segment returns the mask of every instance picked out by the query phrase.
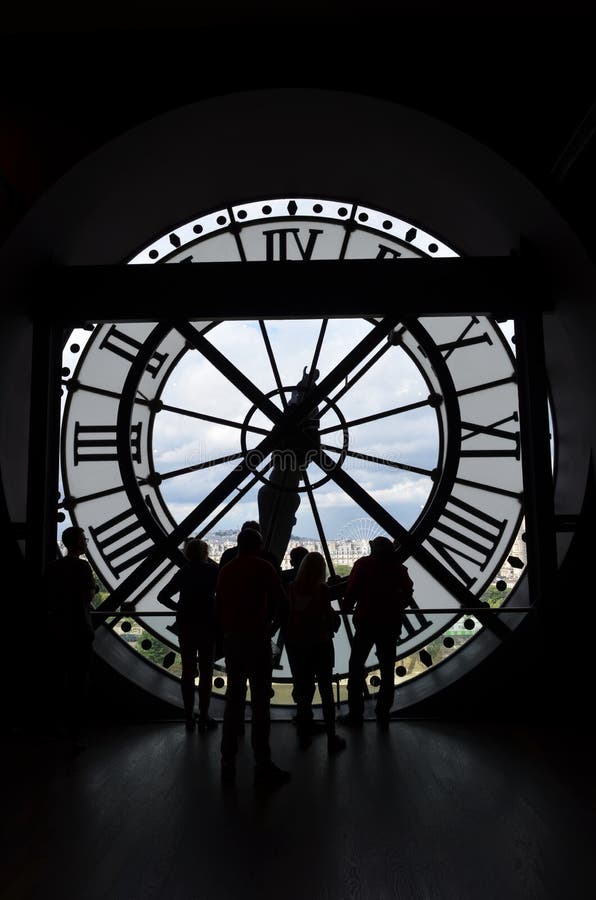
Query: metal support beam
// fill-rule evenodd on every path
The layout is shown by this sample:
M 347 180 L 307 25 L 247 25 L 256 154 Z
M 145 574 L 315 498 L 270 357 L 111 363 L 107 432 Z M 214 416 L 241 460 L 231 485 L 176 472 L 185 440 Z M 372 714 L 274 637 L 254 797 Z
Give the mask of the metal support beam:
M 59 441 L 60 423 L 60 381 L 62 345 L 62 327 L 53 324 L 35 321 L 33 335 L 30 416 L 26 538 L 25 558 L 29 575 L 34 578 L 42 573 L 50 559 L 55 558 L 57 542 L 57 519 Z
M 104 321 L 164 321 L 171 317 L 195 320 L 379 316 L 398 310 L 400 316 L 472 314 L 489 314 L 503 319 L 535 312 L 535 297 L 548 298 L 549 294 L 536 287 L 537 273 L 522 256 L 407 260 L 398 263 L 388 260 L 322 260 L 303 262 L 223 262 L 188 265 L 74 266 L 48 270 L 38 273 L 43 295 L 60 296 L 59 314 L 65 326 Z M 57 311 L 53 305 L 43 304 L 31 312 L 32 317 L 56 317 Z
M 531 316 L 515 318 L 515 332 L 520 408 L 520 433 L 524 486 L 524 495 L 529 588 L 531 602 L 540 605 L 543 611 L 547 608 L 554 589 L 557 570 L 557 556 L 554 511 L 554 491 L 550 450 L 550 433 L 548 413 L 548 386 L 546 369 L 542 315 L 536 312 Z

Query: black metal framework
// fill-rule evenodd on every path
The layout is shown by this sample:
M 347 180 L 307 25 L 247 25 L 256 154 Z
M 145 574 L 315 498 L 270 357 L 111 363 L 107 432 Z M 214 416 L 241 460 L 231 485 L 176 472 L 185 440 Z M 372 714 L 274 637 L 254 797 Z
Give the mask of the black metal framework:
M 268 338 L 263 314 L 260 325 L 283 409 L 277 407 L 232 365 L 181 315 L 190 312 L 187 298 L 205 292 L 203 277 L 210 284 L 217 269 L 218 299 L 217 320 L 240 318 L 238 302 L 233 298 L 239 284 L 237 265 L 221 263 L 198 267 L 175 266 L 159 267 L 113 267 L 55 271 L 51 277 L 62 282 L 68 297 L 74 281 L 79 299 L 75 321 L 66 302 L 62 321 L 52 326 L 52 331 L 61 331 L 63 324 L 102 319 L 123 321 L 146 320 L 131 297 L 129 272 L 136 272 L 132 279 L 148 283 L 158 273 L 158 293 L 170 279 L 168 307 L 176 310 L 176 320 L 160 323 L 134 356 L 119 407 L 117 429 L 117 454 L 122 474 L 123 490 L 138 500 L 133 505 L 140 522 L 159 546 L 139 560 L 139 565 L 111 595 L 102 610 L 116 612 L 136 588 L 165 561 L 178 558 L 177 546 L 198 524 L 210 519 L 200 530 L 203 535 L 266 472 L 267 466 L 255 472 L 249 483 L 238 489 L 250 471 L 242 454 L 237 454 L 238 466 L 184 522 L 166 534 L 143 501 L 139 490 L 143 485 L 132 468 L 130 433 L 134 403 L 160 404 L 158 408 L 238 427 L 232 420 L 184 410 L 158 401 L 145 401 L 136 394 L 137 380 L 159 347 L 161 339 L 173 327 L 201 351 L 273 422 L 269 432 L 245 421 L 241 427 L 262 439 L 258 446 L 264 455 L 274 449 L 282 436 L 298 426 L 318 404 L 336 402 L 342 388 L 332 397 L 333 389 L 399 324 L 397 315 L 374 325 L 365 349 L 345 360 L 327 381 L 313 387 L 306 403 L 290 411 Z M 352 303 L 360 316 L 377 318 L 382 310 L 377 297 L 409 296 L 408 310 L 414 315 L 477 313 L 478 285 L 485 278 L 491 289 L 490 304 L 500 317 L 511 315 L 529 272 L 517 257 L 497 260 L 419 260 L 406 275 L 403 266 L 391 266 L 379 261 L 366 261 L 301 265 L 251 263 L 241 267 L 244 289 L 253 277 L 258 278 L 262 312 L 267 310 L 267 297 L 274 297 L 278 288 L 281 268 L 293 280 L 299 271 L 300 294 L 331 297 L 323 313 L 336 314 L 335 298 L 342 298 L 343 316 Z M 336 464 L 329 476 L 403 545 L 404 555 L 418 556 L 460 603 L 462 610 L 476 609 L 476 617 L 499 637 L 506 637 L 510 629 L 489 612 L 421 546 L 434 520 L 428 509 L 444 507 L 456 479 L 453 442 L 441 474 L 433 488 L 433 499 L 414 528 L 408 532 Z M 400 304 L 399 321 L 415 332 L 435 368 L 444 371 L 441 379 L 450 430 L 460 430 L 456 393 L 441 355 L 425 338 L 421 324 L 401 312 L 405 304 Z M 524 359 L 520 341 L 532 346 L 534 363 L 540 341 L 534 308 L 516 309 L 518 359 Z M 528 458 L 549 440 L 539 416 L 524 415 L 521 431 L 524 456 Z M 95 316 L 97 285 L 110 283 L 111 299 L 117 298 L 120 314 Z M 534 541 L 531 569 L 544 573 L 534 581 L 534 601 L 545 582 L 552 561 L 545 563 L 541 553 L 542 539 Z M 533 466 L 525 465 L 525 488 L 537 481 L 527 495 L 535 505 L 547 484 Z M 307 474 L 303 481 L 331 573 L 334 568 Z M 354 287 L 363 271 L 375 284 L 375 298 L 361 294 L 356 301 Z M 534 392 L 533 367 L 529 366 L 526 381 L 519 380 L 520 402 Z M 162 479 L 223 462 L 217 458 L 155 477 Z M 544 540 L 551 525 L 526 505 L 527 527 L 541 519 Z M 329 446 L 319 445 L 317 458 L 330 465 Z M 392 462 L 345 449 L 346 454 L 387 464 Z M 303 304 L 297 315 L 313 315 Z M 226 503 L 222 513 L 212 515 L 220 503 Z M 333 286 L 329 295 L 324 292 L 332 279 Z M 320 340 L 314 355 L 314 369 L 320 347 Z M 421 304 L 430 297 L 429 309 Z M 346 620 L 348 638 L 352 632 Z M 541 390 L 546 387 L 543 374 Z

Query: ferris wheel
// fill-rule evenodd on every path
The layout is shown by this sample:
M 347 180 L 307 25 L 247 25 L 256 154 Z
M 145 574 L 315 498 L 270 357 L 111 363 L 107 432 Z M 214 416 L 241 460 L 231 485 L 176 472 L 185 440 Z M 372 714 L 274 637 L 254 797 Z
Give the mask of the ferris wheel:
M 350 520 L 342 526 L 338 534 L 338 539 L 356 541 L 361 543 L 365 543 L 381 535 L 386 536 L 384 532 L 372 518 L 366 517 L 359 517 Z

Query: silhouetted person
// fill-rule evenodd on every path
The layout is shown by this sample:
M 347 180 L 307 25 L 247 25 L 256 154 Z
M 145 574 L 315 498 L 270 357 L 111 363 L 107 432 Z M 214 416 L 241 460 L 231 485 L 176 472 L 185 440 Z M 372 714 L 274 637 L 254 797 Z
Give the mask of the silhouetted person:
M 217 722 L 209 716 L 214 660 L 214 649 L 216 633 L 215 612 L 215 588 L 218 575 L 218 565 L 209 558 L 209 548 L 206 542 L 196 539 L 188 541 L 184 551 L 188 563 L 179 570 L 158 594 L 157 598 L 160 603 L 175 611 L 182 665 L 181 686 L 187 730 L 194 730 L 195 678 L 198 664 L 199 681 L 198 690 L 199 704 L 198 727 L 201 732 L 217 727 Z M 179 599 L 176 604 L 171 598 L 179 592 Z
M 300 746 L 307 747 L 314 729 L 312 705 L 316 679 L 321 700 L 329 753 L 337 753 L 346 747 L 345 740 L 335 733 L 335 710 L 332 678 L 334 662 L 333 636 L 341 624 L 340 615 L 332 609 L 329 591 L 325 584 L 326 568 L 324 557 L 318 552 L 307 553 L 302 561 L 295 579 L 288 587 L 288 615 L 285 627 L 286 646 L 294 683 L 293 696 L 297 705 L 296 724 Z
M 62 535 L 62 541 L 66 549 L 66 555 L 50 563 L 45 571 L 44 586 L 47 593 L 48 606 L 49 638 L 52 646 L 60 708 L 58 716 L 58 726 L 76 745 L 81 746 L 81 729 L 88 713 L 86 709 L 94 630 L 90 616 L 91 605 L 98 588 L 89 562 L 78 558 L 86 552 L 87 539 L 82 528 L 73 526 L 65 529 Z
M 239 735 L 243 729 L 247 682 L 250 682 L 252 714 L 251 739 L 255 762 L 255 782 L 273 785 L 280 784 L 290 779 L 290 774 L 278 768 L 272 761 L 269 741 L 270 729 L 270 703 L 272 659 L 271 650 L 271 635 L 277 628 L 278 612 L 284 596 L 281 580 L 272 565 L 260 557 L 263 542 L 260 532 L 250 529 L 243 529 L 238 536 L 238 555 L 220 569 L 217 584 L 217 611 L 224 637 L 224 648 L 227 677 L 227 687 L 221 748 L 221 767 L 222 781 L 234 781 Z
M 222 555 L 219 563 L 220 569 L 238 555 L 238 545 L 235 547 L 227 548 Z M 259 555 L 264 559 L 271 563 L 276 571 L 279 572 L 279 562 L 274 555 L 262 547 Z M 247 529 L 256 531 L 262 535 L 261 525 L 258 521 L 248 520 L 243 523 L 241 527 L 241 532 Z
M 285 586 L 289 585 L 295 578 L 301 563 L 303 559 L 307 556 L 309 551 L 304 546 L 298 546 L 291 549 L 289 556 L 290 558 L 290 568 L 281 571 L 282 580 Z
M 412 601 L 413 584 L 406 567 L 398 561 L 391 539 L 379 536 L 370 541 L 371 554 L 356 561 L 349 578 L 341 609 L 348 613 L 353 610 L 354 633 L 349 664 L 348 691 L 348 714 L 339 718 L 344 724 L 358 726 L 362 725 L 364 705 L 365 666 L 368 655 L 374 645 L 379 664 L 381 682 L 377 696 L 376 711 L 377 722 L 383 728 L 388 726 L 395 693 L 394 670 L 396 646 L 401 630 L 404 610 Z
M 282 582 L 286 591 L 296 576 L 301 562 L 308 553 L 307 547 L 293 547 L 290 551 L 290 569 L 282 569 L 280 573 Z M 287 621 L 287 610 L 285 607 L 281 619 L 279 633 L 276 640 L 279 655 L 278 660 L 281 655 L 286 644 L 285 625 Z M 294 694 L 294 688 L 292 685 L 292 698 L 296 703 L 296 698 Z M 296 717 L 294 716 L 294 725 L 296 722 Z

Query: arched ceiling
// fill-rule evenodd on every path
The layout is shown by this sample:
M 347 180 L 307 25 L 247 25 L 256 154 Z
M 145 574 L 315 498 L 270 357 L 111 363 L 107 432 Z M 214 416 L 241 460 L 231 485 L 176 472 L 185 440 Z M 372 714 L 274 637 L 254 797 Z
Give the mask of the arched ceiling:
M 596 186 L 595 86 L 590 21 L 584 18 L 519 15 L 473 16 L 462 6 L 450 8 L 449 16 L 426 4 L 423 14 L 411 15 L 403 4 L 368 3 L 366 12 L 342 3 L 342 15 L 328 5 L 317 13 L 314 4 L 285 12 L 262 5 L 248 17 L 243 4 L 229 4 L 197 13 L 188 3 L 169 4 L 167 25 L 161 4 L 110 4 L 91 10 L 68 4 L 51 10 L 13 7 L 3 24 L 4 36 L 0 67 L 4 97 L 0 109 L 0 236 L 4 237 L 41 192 L 80 159 L 120 133 L 167 110 L 222 93 L 273 87 L 313 87 L 364 93 L 398 102 L 446 121 L 488 145 L 528 176 L 559 208 L 594 255 L 596 241 L 590 202 Z

